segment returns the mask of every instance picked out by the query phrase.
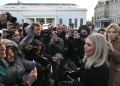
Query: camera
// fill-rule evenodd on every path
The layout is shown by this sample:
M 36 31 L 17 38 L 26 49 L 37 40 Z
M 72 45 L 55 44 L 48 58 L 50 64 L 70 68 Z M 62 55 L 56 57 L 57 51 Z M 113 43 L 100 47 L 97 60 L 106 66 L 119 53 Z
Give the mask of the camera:
M 55 38 L 53 39 L 53 43 L 55 43 L 55 45 L 59 45 L 59 40 Z
M 60 61 L 60 66 L 62 66 L 63 67 L 66 63 L 67 65 L 67 60 L 65 59 L 59 59 Z
M 39 54 L 35 59 L 36 62 L 41 64 L 42 66 L 47 67 L 49 64 L 50 66 L 50 63 L 47 58 L 46 58 L 42 55 L 40 56 Z
M 6 12 L 7 17 L 7 21 L 9 21 L 13 23 L 15 23 L 17 20 L 17 18 L 12 16 L 9 12 Z
M 86 34 L 86 32 L 81 32 L 80 35 L 81 38 L 84 39 L 87 37 Z
M 45 31 L 44 29 L 43 38 L 48 39 L 51 33 L 52 33 L 51 30 L 46 29 Z
M 69 26 L 73 28 L 74 26 L 74 24 L 72 22 Z

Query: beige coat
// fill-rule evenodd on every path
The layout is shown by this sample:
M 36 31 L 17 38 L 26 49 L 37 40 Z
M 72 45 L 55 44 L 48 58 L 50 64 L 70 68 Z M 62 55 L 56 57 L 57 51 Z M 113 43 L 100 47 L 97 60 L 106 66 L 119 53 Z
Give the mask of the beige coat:
M 113 46 L 114 50 L 114 52 L 112 53 L 110 53 L 110 62 L 109 73 L 109 77 L 108 86 L 120 86 L 120 39 L 116 39 L 116 40 L 111 42 Z

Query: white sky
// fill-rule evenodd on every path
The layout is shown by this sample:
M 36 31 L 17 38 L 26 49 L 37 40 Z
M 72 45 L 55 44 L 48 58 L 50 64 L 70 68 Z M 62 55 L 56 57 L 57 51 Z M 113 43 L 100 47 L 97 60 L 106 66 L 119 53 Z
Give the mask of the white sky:
M 87 14 L 87 19 L 91 20 L 91 19 L 94 14 L 94 9 L 96 5 L 99 0 L 19 0 L 22 1 L 24 3 L 73 3 L 78 5 L 82 8 L 87 8 L 88 9 Z M 18 0 L 0 0 L 0 5 L 2 5 L 10 3 L 17 3 Z

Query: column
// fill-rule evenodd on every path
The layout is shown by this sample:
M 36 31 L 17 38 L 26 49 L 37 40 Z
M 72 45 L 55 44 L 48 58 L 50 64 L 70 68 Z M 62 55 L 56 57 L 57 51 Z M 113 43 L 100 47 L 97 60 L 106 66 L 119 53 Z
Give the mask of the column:
M 46 18 L 44 18 L 45 20 L 45 25 L 46 23 Z
M 56 17 L 55 19 L 55 28 L 56 26 Z
M 34 22 L 36 22 L 36 18 L 34 18 Z
M 26 23 L 26 18 L 24 18 L 24 23 Z
M 101 27 L 101 21 L 100 23 L 100 29 Z

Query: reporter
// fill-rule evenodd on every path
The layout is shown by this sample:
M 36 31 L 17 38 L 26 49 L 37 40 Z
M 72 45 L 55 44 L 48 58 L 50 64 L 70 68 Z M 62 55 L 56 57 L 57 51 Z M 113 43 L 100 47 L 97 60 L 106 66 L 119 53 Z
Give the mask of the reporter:
M 106 62 L 108 47 L 107 49 L 107 44 L 105 38 L 104 39 L 103 35 L 99 34 L 91 34 L 93 35 L 89 35 L 86 40 L 85 43 L 86 43 L 84 47 L 85 52 L 85 56 L 83 60 L 84 63 L 83 64 L 80 70 L 81 71 L 75 71 L 75 73 L 74 77 L 79 77 L 80 75 L 80 82 L 74 81 L 72 81 L 72 83 L 67 82 L 67 86 L 68 84 L 72 84 L 68 86 L 107 86 L 108 84 L 109 73 L 108 69 L 107 60 Z

